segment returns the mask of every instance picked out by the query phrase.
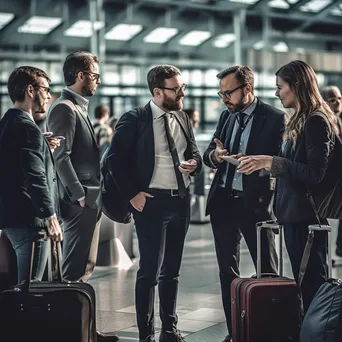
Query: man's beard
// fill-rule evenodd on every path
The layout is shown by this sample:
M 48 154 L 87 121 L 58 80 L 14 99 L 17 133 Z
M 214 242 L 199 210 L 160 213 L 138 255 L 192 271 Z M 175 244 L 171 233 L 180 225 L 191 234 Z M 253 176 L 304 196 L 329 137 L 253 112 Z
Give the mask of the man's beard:
M 162 107 L 168 110 L 169 111 L 177 111 L 181 109 L 181 106 L 177 103 L 180 99 L 181 98 L 177 96 L 175 100 L 168 98 L 170 97 L 165 96 L 164 99 L 163 104 L 162 102 Z
M 41 114 L 46 112 L 45 105 L 43 101 L 38 94 L 36 94 L 34 99 L 34 103 L 35 107 L 34 110 L 34 114 Z
M 235 113 L 241 111 L 245 106 L 244 102 L 243 104 L 243 99 L 241 99 L 241 101 L 239 103 L 235 104 L 230 104 L 230 105 L 229 109 L 227 105 L 227 107 L 230 113 Z
M 83 87 L 82 92 L 82 96 L 87 97 L 93 96 L 95 92 L 95 90 L 91 88 L 91 83 L 89 80 Z

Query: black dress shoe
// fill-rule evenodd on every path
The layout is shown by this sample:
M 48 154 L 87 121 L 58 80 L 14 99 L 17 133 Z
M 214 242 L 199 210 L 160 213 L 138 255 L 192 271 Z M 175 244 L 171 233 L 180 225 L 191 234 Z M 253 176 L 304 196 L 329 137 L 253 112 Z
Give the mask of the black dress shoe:
M 221 342 L 232 342 L 232 338 L 231 335 L 227 335 L 223 341 Z
M 147 337 L 146 339 L 140 340 L 138 341 L 141 342 L 155 342 L 155 338 L 151 336 Z
M 167 332 L 169 331 L 162 330 L 160 334 L 159 342 L 186 342 L 184 338 L 178 329 L 173 329 L 173 331 L 171 332 Z
M 116 335 L 112 333 L 105 333 L 97 331 L 97 342 L 115 342 L 119 341 L 119 337 Z

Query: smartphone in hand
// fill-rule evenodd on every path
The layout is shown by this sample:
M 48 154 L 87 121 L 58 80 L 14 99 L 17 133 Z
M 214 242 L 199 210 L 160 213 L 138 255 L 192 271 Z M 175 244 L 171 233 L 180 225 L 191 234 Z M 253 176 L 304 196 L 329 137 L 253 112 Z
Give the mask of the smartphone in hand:
M 239 163 L 240 162 L 236 159 L 229 156 L 221 156 L 222 159 L 233 165 L 237 166 Z
M 61 140 L 65 140 L 65 137 L 63 136 L 50 136 L 52 137 L 48 137 L 48 139 L 54 139 Z

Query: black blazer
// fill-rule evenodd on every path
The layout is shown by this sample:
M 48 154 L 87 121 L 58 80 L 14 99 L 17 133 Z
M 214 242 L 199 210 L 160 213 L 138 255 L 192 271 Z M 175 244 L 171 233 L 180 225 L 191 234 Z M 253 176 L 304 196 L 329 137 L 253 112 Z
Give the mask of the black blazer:
M 307 184 L 314 192 L 316 187 L 328 186 L 329 179 L 323 180 L 328 166 L 331 137 L 330 129 L 325 119 L 318 115 L 314 115 L 308 119 L 305 125 L 303 134 L 299 138 L 294 151 L 290 145 L 282 156 L 274 157 L 271 171 L 277 178 L 277 187 L 275 203 L 275 210 L 279 223 L 295 222 L 316 221 L 314 212 L 307 197 Z M 321 183 L 324 180 L 325 184 Z
M 112 171 L 119 188 L 125 199 L 129 201 L 141 191 L 147 191 L 149 185 L 153 175 L 155 159 L 154 148 L 153 121 L 152 111 L 149 102 L 144 108 L 139 117 L 136 108 L 122 115 L 116 126 L 112 140 L 109 152 Z M 184 156 L 186 160 L 194 158 L 197 162 L 197 169 L 193 172 L 192 176 L 199 174 L 202 167 L 202 160 L 196 144 L 190 120 L 186 114 L 182 111 L 176 111 L 175 117 L 180 125 L 188 143 Z
M 246 155 L 278 155 L 280 149 L 284 127 L 284 112 L 264 103 L 258 99 L 257 105 L 254 111 L 252 126 L 246 150 Z M 250 175 L 243 175 L 243 185 L 245 202 L 248 207 L 252 208 L 254 212 L 264 218 L 266 213 L 270 214 L 271 210 L 270 205 L 274 189 L 269 175 L 260 176 L 260 172 L 255 172 Z M 236 118 L 236 113 L 229 115 L 226 109 L 221 115 L 214 135 L 203 157 L 204 162 L 207 166 L 212 167 L 209 158 L 209 154 L 217 147 L 213 139 L 218 138 L 229 151 L 229 145 L 232 135 L 234 125 Z M 211 205 L 213 196 L 215 193 L 220 179 L 224 173 L 226 168 L 226 161 L 217 164 L 217 170 L 209 192 L 207 203 L 206 214 L 210 214 L 212 209 Z
M 70 203 L 77 203 L 77 200 L 85 195 L 85 201 L 88 207 L 95 208 L 99 208 L 100 204 L 101 188 L 100 155 L 93 128 L 89 119 L 82 110 L 73 97 L 68 91 L 63 90 L 60 97 L 50 106 L 48 114 L 48 128 L 55 135 L 60 135 L 65 136 L 65 140 L 61 141 L 61 145 L 55 150 L 54 154 L 59 181 L 60 186 L 59 190 L 62 203 L 66 204 L 63 208 L 62 216 Z
M 2 164 L 0 172 L 0 198 L 3 206 L 1 227 L 8 228 L 20 228 L 32 226 L 42 227 L 46 225 L 43 219 L 51 216 L 55 213 L 58 214 L 58 191 L 53 159 L 48 143 L 38 127 L 26 113 L 20 110 L 14 109 L 9 109 L 0 122 L 0 137 L 1 141 L 0 152 L 0 160 L 2 160 Z

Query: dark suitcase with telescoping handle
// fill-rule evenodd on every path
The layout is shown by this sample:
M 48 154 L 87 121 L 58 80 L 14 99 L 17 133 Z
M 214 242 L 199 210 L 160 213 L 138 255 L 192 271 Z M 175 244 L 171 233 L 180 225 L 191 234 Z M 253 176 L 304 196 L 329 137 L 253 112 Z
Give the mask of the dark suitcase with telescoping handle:
M 331 241 L 331 233 L 328 237 L 329 276 L 328 281 L 321 285 L 311 303 L 304 317 L 300 334 L 300 342 L 342 342 L 342 279 L 335 279 L 331 278 L 332 274 Z M 320 224 L 309 226 L 309 230 L 310 232 L 304 254 L 307 260 L 309 259 L 315 231 L 324 229 L 330 232 L 332 227 Z M 300 269 L 301 279 L 304 275 L 306 270 L 306 260 L 303 261 Z
M 86 283 L 76 282 L 62 281 L 61 272 L 61 248 L 59 242 L 55 245 L 50 241 L 50 247 L 49 269 L 49 281 L 35 282 L 24 282 L 9 289 L 4 291 L 0 295 L 0 342 L 21 342 L 26 341 L 43 342 L 97 342 L 96 330 L 95 309 L 95 292 L 91 285 Z M 51 263 L 52 257 L 57 261 L 58 266 L 53 268 L 57 271 L 54 281 L 52 278 Z M 31 265 L 33 259 L 34 247 L 32 250 Z
M 283 261 L 282 244 L 283 236 L 282 227 L 275 221 L 266 221 L 257 223 L 256 227 L 257 231 L 257 273 L 256 277 L 248 278 L 237 278 L 232 282 L 231 291 L 232 319 L 232 336 L 233 342 L 299 342 L 299 337 L 301 314 L 300 299 L 297 286 L 294 280 L 283 276 Z M 280 276 L 269 274 L 261 274 L 261 229 L 279 229 L 280 250 L 279 257 L 280 268 L 279 271 Z

